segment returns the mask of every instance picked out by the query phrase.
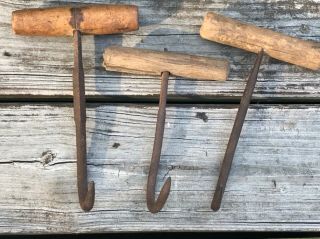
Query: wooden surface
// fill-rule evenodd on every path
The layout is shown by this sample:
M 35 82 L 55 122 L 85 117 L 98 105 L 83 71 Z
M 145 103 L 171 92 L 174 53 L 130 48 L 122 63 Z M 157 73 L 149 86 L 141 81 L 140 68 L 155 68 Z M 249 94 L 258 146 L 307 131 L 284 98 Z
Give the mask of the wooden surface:
M 70 6 L 62 7 L 39 8 L 18 10 L 12 13 L 12 28 L 16 34 L 20 35 L 35 36 L 73 36 L 75 29 L 80 30 L 82 34 L 93 35 L 114 34 L 133 31 L 139 29 L 138 18 L 138 10 L 136 6 L 128 5 L 112 5 L 101 4 L 75 8 Z
M 75 141 L 75 132 L 71 101 L 73 52 L 72 39 L 67 37 L 31 37 L 15 36 L 11 29 L 11 11 L 25 8 L 64 5 L 72 1 L 31 0 L 0 1 L 0 138 L 0 233 L 15 233 L 22 234 L 49 233 L 175 231 L 319 231 L 320 221 L 319 161 L 320 153 L 320 106 L 307 103 L 318 103 L 320 94 L 319 73 L 308 70 L 269 58 L 264 59 L 254 96 L 256 104 L 250 106 L 237 151 L 221 210 L 215 214 L 209 209 L 220 165 L 238 106 L 225 103 L 237 103 L 243 92 L 246 77 L 255 59 L 254 54 L 201 39 L 199 35 L 200 26 L 207 11 L 214 11 L 233 18 L 304 39 L 320 41 L 319 15 L 320 0 L 279 0 L 270 1 L 262 0 L 203 1 L 183 0 L 178 1 L 136 0 L 132 1 L 76 0 L 71 3 L 126 3 L 135 4 L 139 7 L 140 27 L 139 31 L 113 36 L 85 36 L 83 40 L 83 52 L 86 76 L 86 93 L 90 102 L 102 101 L 100 105 L 88 104 L 88 146 L 89 178 L 96 182 L 96 201 L 92 213 L 83 213 L 78 204 L 76 184 Z M 129 75 L 106 72 L 102 65 L 103 48 L 114 45 L 172 51 L 228 59 L 231 63 L 229 80 L 222 82 L 190 81 L 182 78 L 170 80 L 169 87 L 170 102 L 180 104 L 169 106 L 158 184 L 159 188 L 167 176 L 172 176 L 172 191 L 163 212 L 153 215 L 147 211 L 145 200 L 146 179 L 151 156 L 157 109 L 157 104 L 144 104 L 151 99 L 156 100 L 159 94 L 160 82 L 159 77 Z M 107 101 L 119 99 L 128 103 L 109 105 Z M 47 97 L 56 102 L 42 103 Z M 61 103 L 67 99 L 71 100 L 69 104 Z M 9 99 L 14 102 L 10 104 L 4 103 Z
M 147 174 L 151 155 L 157 108 L 149 105 L 89 105 L 88 114 L 88 165 L 89 177 L 96 182 L 96 201 L 93 210 L 88 213 L 83 213 L 78 204 L 76 184 L 75 141 L 75 130 L 71 105 L 1 105 L 0 112 L 1 142 L 0 147 L 1 157 L 0 232 L 7 233 L 100 232 L 131 231 L 232 231 L 236 230 L 271 231 L 319 231 L 320 131 L 320 108 L 315 106 L 285 106 L 262 105 L 250 108 L 239 144 L 225 194 L 221 210 L 217 213 L 211 212 L 210 205 L 219 168 L 236 112 L 236 107 L 223 105 L 209 106 L 190 106 L 168 107 L 166 127 L 157 191 L 167 176 L 172 177 L 172 189 L 166 205 L 160 214 L 153 215 L 147 210 L 145 200 Z
M 205 15 L 204 21 L 200 29 L 200 34 L 202 38 L 212 41 L 243 49 L 250 52 L 259 53 L 263 49 L 267 55 L 273 58 L 312 70 L 319 70 L 320 66 L 320 43 L 313 41 L 307 41 L 265 28 L 258 27 L 252 24 L 250 24 L 233 19 L 214 12 L 210 12 Z
M 160 80 L 156 77 L 147 77 L 107 73 L 102 66 L 102 56 L 104 48 L 111 45 L 119 45 L 152 49 L 157 50 L 167 50 L 206 56 L 227 58 L 231 62 L 230 77 L 227 82 L 199 82 L 183 80 L 179 81 L 171 81 L 169 88 L 170 99 L 184 96 L 215 99 L 220 98 L 239 98 L 245 86 L 244 79 L 253 63 L 255 58 L 254 54 L 201 39 L 199 31 L 204 16 L 207 11 L 214 11 L 236 19 L 305 39 L 319 41 L 320 30 L 318 26 L 319 8 L 319 0 L 299 1 L 295 0 L 279 1 L 254 0 L 212 1 L 195 1 L 191 0 L 169 1 L 147 1 L 141 0 L 127 1 L 82 0 L 71 3 L 126 3 L 135 4 L 139 7 L 140 23 L 140 30 L 122 35 L 106 36 L 90 36 L 84 37 L 84 58 L 86 77 L 86 93 L 91 98 L 99 98 L 109 96 L 115 96 L 154 97 L 159 94 Z M 72 93 L 71 70 L 73 61 L 72 44 L 72 39 L 67 37 L 29 37 L 15 36 L 11 29 L 11 11 L 31 7 L 42 7 L 68 4 L 68 1 L 45 1 L 37 0 L 31 1 L 13 0 L 11 1 L 0 1 L 0 85 L 0 94 L 9 98 L 44 97 L 71 97 Z M 293 99 L 297 97 L 308 99 L 317 100 L 320 96 L 318 72 L 311 71 L 272 59 L 265 59 L 254 96 L 255 99 Z
M 160 77 L 162 73 L 166 71 L 170 73 L 170 75 L 182 77 L 195 80 L 216 80 L 224 81 L 228 79 L 229 69 L 229 62 L 223 59 L 204 57 L 195 55 L 181 54 L 174 52 L 165 52 L 146 49 L 113 46 L 105 49 L 103 56 L 104 59 L 103 64 L 107 71 L 112 71 L 137 74 L 140 75 L 153 75 Z

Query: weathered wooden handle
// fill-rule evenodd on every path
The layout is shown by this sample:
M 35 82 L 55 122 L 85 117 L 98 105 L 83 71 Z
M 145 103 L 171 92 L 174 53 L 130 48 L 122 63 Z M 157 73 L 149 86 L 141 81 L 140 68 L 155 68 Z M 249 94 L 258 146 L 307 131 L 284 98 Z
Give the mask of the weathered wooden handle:
M 70 6 L 53 8 L 44 8 L 19 10 L 12 13 L 12 28 L 16 34 L 25 35 L 50 36 L 72 36 L 75 29 L 80 30 L 82 34 L 112 34 L 136 30 L 139 28 L 138 17 L 138 8 L 133 5 L 91 5 L 87 6 L 79 7 L 74 8 Z
M 205 39 L 225 44 L 253 52 L 258 53 L 263 48 L 266 53 L 272 57 L 277 59 L 297 65 L 314 70 L 318 70 L 320 67 L 320 44 L 316 42 L 302 40 L 280 33 L 258 27 L 251 24 L 247 24 L 209 11 L 205 17 L 200 32 L 201 37 Z
M 138 74 L 155 75 L 160 76 L 162 72 L 167 71 L 173 75 L 201 80 L 226 80 L 229 72 L 229 64 L 227 60 L 213 58 L 168 52 L 164 52 L 142 49 L 121 47 L 111 46 L 113 47 L 106 48 L 104 54 L 104 65 L 108 71 L 114 71 Z

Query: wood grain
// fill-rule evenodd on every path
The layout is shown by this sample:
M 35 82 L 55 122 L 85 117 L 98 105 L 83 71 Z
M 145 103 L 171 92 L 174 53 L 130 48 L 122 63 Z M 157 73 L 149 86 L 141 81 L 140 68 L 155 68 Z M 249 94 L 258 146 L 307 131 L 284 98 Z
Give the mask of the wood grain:
M 224 44 L 243 49 L 251 52 L 258 53 L 262 48 L 269 55 L 274 58 L 310 69 L 317 70 L 320 68 L 320 42 L 306 41 L 266 29 L 232 19 L 213 12 L 210 12 L 206 14 L 200 30 L 200 34 L 202 38 Z
M 290 106 L 259 105 L 250 107 L 237 150 L 221 209 L 217 214 L 211 211 L 210 204 L 220 165 L 237 110 L 236 106 L 229 105 L 183 106 L 168 106 L 165 133 L 157 191 L 168 175 L 172 178 L 172 189 L 164 210 L 155 216 L 146 209 L 145 198 L 146 183 L 152 148 L 156 119 L 157 107 L 148 105 L 89 105 L 87 113 L 88 167 L 89 175 L 96 183 L 96 205 L 90 213 L 83 213 L 79 207 L 76 186 L 75 134 L 72 105 L 58 104 L 36 104 L 28 105 L 2 104 L 0 108 L 0 125 L 1 129 L 0 146 L 1 157 L 0 162 L 1 171 L 0 178 L 1 193 L 0 198 L 0 233 L 57 233 L 153 231 L 319 231 L 319 222 L 320 143 L 320 106 L 294 105 Z
M 130 5 L 114 5 L 98 4 L 100 5 L 95 5 L 79 7 L 69 6 L 60 7 L 42 8 L 25 9 L 12 12 L 12 28 L 16 34 L 20 35 L 43 36 L 73 36 L 73 32 L 75 29 L 79 30 L 84 34 L 91 34 L 95 35 L 120 33 L 137 30 L 139 28 L 138 17 L 138 10 L 136 6 Z M 77 10 L 76 14 L 72 11 Z
M 140 31 L 123 35 L 87 36 L 83 39 L 83 50 L 86 78 L 86 92 L 89 99 L 114 96 L 144 98 L 150 97 L 157 98 L 159 93 L 160 83 L 158 77 L 121 74 L 106 72 L 102 65 L 103 50 L 110 45 L 118 45 L 143 48 L 163 51 L 165 48 L 169 51 L 212 57 L 221 57 L 231 61 L 229 80 L 225 82 L 212 82 L 190 81 L 179 78 L 179 81 L 171 80 L 169 87 L 169 97 L 174 100 L 179 97 L 205 99 L 239 99 L 243 92 L 246 78 L 255 58 L 254 54 L 230 47 L 200 39 L 199 30 L 206 12 L 214 11 L 226 16 L 306 40 L 319 41 L 320 30 L 318 26 L 319 0 L 298 1 L 288 0 L 282 1 L 248 0 L 235 0 L 227 2 L 223 0 L 193 1 L 194 0 L 172 1 L 141 0 L 129 1 L 112 1 L 112 3 L 133 4 L 139 6 L 140 18 Z M 33 37 L 16 36 L 12 33 L 11 24 L 11 12 L 15 10 L 34 7 L 49 7 L 70 4 L 70 1 L 43 1 L 39 0 L 31 1 L 14 0 L 10 1 L 0 1 L 1 12 L 0 17 L 0 98 L 28 98 L 32 97 L 71 98 L 72 94 L 72 67 L 73 63 L 72 42 L 71 38 Z M 306 100 L 318 100 L 320 97 L 319 72 L 314 72 L 270 58 L 264 61 L 253 98 L 259 100 L 293 100 L 297 99 Z M 97 3 L 111 3 L 103 0 L 74 0 L 72 4 Z
M 179 76 L 199 80 L 217 80 L 224 81 L 228 79 L 229 65 L 228 61 L 221 59 L 197 56 L 172 52 L 163 52 L 150 50 L 146 49 L 132 48 L 112 46 L 105 49 L 103 57 L 105 58 L 103 63 L 107 71 L 113 71 L 138 74 L 154 75 L 160 77 L 161 73 L 165 71 L 170 72 L 170 75 Z
M 153 143 L 157 109 L 155 105 L 89 105 L 87 122 L 88 160 L 89 177 L 96 182 L 97 195 L 94 210 L 89 213 L 83 213 L 78 204 L 76 184 L 75 128 L 71 104 L 0 104 L 0 170 L 0 233 L 32 234 L 97 232 L 186 231 L 319 231 L 319 188 L 320 110 L 318 105 L 251 105 L 240 140 L 221 210 L 215 214 L 209 209 L 220 166 L 237 109 L 237 105 L 175 106 L 169 105 L 157 191 L 168 175 L 172 178 L 172 190 L 164 211 L 154 216 L 147 211 L 145 200 L 146 183 Z M 57 101 L 72 97 L 72 71 L 73 59 L 72 40 L 68 37 L 33 37 L 17 36 L 12 33 L 11 22 L 11 11 L 27 8 L 48 7 L 60 5 L 93 3 L 134 4 L 139 7 L 141 27 L 139 31 L 121 35 L 95 36 L 85 36 L 83 42 L 86 79 L 86 92 L 89 99 L 113 97 L 124 97 L 142 100 L 158 97 L 160 85 L 158 77 L 130 75 L 106 72 L 101 64 L 103 51 L 107 46 L 116 45 L 157 50 L 165 50 L 204 56 L 225 58 L 231 62 L 229 81 L 223 82 L 190 81 L 180 77 L 169 82 L 169 98 L 198 100 L 237 99 L 242 95 L 246 78 L 256 56 L 241 50 L 203 40 L 198 34 L 205 12 L 212 11 L 249 23 L 303 39 L 319 41 L 320 30 L 318 26 L 320 5 L 318 0 L 299 1 L 291 0 L 214 0 L 183 0 L 179 1 L 135 0 L 91 0 L 33 1 L 13 0 L 0 2 L 0 99 L 26 100 L 49 97 Z M 319 101 L 320 94 L 319 73 L 311 71 L 270 58 L 264 60 L 254 96 L 260 102 L 272 100 Z

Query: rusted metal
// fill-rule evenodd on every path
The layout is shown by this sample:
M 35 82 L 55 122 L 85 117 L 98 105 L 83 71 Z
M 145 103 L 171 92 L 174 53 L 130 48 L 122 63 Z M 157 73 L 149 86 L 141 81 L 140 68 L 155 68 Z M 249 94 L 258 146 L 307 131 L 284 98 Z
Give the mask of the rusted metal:
M 163 139 L 165 125 L 166 111 L 166 105 L 168 85 L 168 80 L 170 73 L 166 71 L 162 72 L 161 79 L 161 86 L 159 106 L 154 143 L 152 157 L 149 172 L 147 186 L 147 193 L 146 197 L 147 201 L 147 207 L 151 213 L 156 213 L 160 211 L 163 207 L 169 195 L 171 186 L 171 177 L 167 178 L 167 179 L 160 192 L 156 201 L 155 198 L 155 190 L 160 159 Z
M 84 74 L 82 58 L 82 53 L 81 32 L 78 30 L 74 30 L 74 57 L 73 80 L 74 108 L 74 117 L 76 128 L 76 137 L 77 159 L 77 175 L 78 195 L 81 208 L 85 211 L 90 211 L 94 205 L 95 193 L 95 186 L 93 180 L 88 183 L 87 176 L 87 162 L 86 157 L 87 153 L 86 146 L 86 108 L 85 89 Z
M 231 134 L 229 140 L 223 161 L 221 167 L 218 180 L 215 191 L 211 206 L 211 210 L 218 211 L 220 208 L 222 199 L 232 164 L 233 159 L 238 142 L 247 112 L 252 96 L 256 83 L 259 70 L 264 53 L 263 48 L 259 53 L 257 57 L 254 65 L 250 73 L 243 96 L 242 96 L 240 104 L 235 120 Z
M 80 24 L 84 19 L 83 14 L 81 8 L 74 7 L 70 9 L 71 13 L 71 17 L 69 23 L 74 30 L 79 30 L 80 32 Z

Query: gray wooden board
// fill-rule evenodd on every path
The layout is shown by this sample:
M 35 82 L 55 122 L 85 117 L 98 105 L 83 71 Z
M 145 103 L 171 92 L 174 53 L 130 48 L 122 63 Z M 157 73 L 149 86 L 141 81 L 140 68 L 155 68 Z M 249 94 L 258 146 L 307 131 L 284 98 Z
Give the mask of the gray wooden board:
M 119 0 L 107 1 L 103 0 L 47 1 L 35 0 L 31 1 L 14 0 L 10 1 L 0 1 L 0 85 L 0 97 L 70 97 L 72 93 L 71 71 L 73 62 L 72 39 L 65 37 L 31 37 L 15 36 L 11 29 L 11 12 L 18 9 L 62 5 L 73 3 L 130 3 L 139 6 L 141 30 L 122 35 L 106 36 L 86 36 L 83 40 L 83 49 L 86 78 L 86 94 L 90 97 L 123 96 L 152 97 L 159 94 L 160 83 L 158 77 L 147 77 L 106 72 L 101 65 L 103 50 L 106 46 L 114 45 L 174 51 L 207 56 L 228 58 L 231 63 L 230 79 L 226 82 L 212 82 L 190 81 L 182 79 L 171 81 L 169 89 L 169 97 L 194 96 L 210 98 L 228 98 L 239 97 L 243 91 L 246 77 L 254 61 L 254 54 L 248 53 L 238 49 L 203 40 L 199 37 L 199 30 L 203 17 L 207 11 L 214 11 L 247 22 L 279 31 L 299 38 L 320 41 L 319 13 L 320 7 L 320 0 L 277 0 L 271 1 L 257 0 L 209 0 L 159 1 L 155 0 L 149 1 L 144 0 L 124 1 Z M 281 62 L 266 57 L 262 66 L 254 96 L 255 99 L 288 98 L 319 99 L 319 72 L 315 72 Z
M 75 131 L 72 106 L 67 104 L 33 104 L 29 105 L 1 104 L 0 109 L 0 169 L 0 233 L 49 233 L 174 231 L 320 231 L 320 192 L 319 188 L 320 178 L 320 110 L 319 106 L 295 105 L 257 105 L 250 108 L 237 149 L 221 210 L 215 213 L 210 210 L 210 204 L 220 165 L 238 107 L 231 105 L 181 106 L 169 105 L 168 110 L 160 170 L 158 178 L 157 192 L 168 175 L 172 178 L 172 191 L 162 212 L 154 215 L 147 211 L 145 199 L 146 183 L 154 136 L 157 107 L 150 105 L 89 105 L 87 112 L 88 167 L 89 177 L 96 182 L 96 199 L 94 209 L 88 213 L 82 212 L 78 204 L 76 184 Z

